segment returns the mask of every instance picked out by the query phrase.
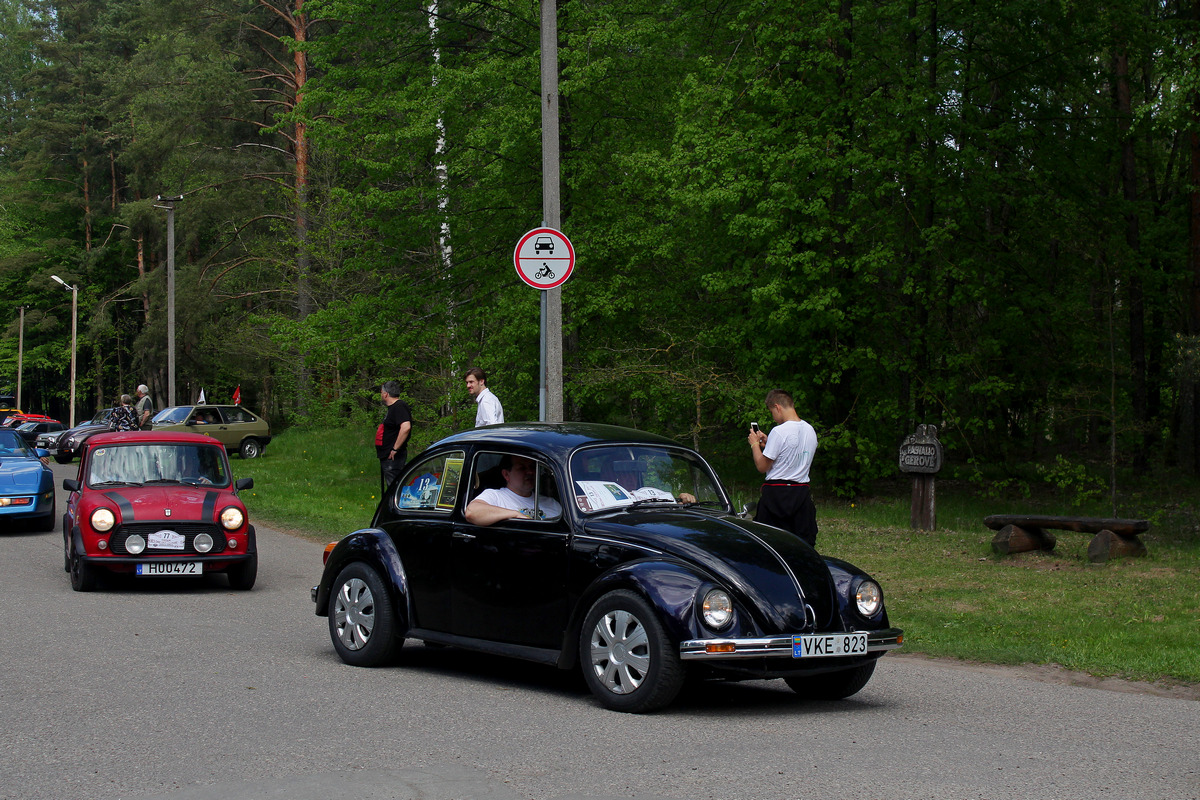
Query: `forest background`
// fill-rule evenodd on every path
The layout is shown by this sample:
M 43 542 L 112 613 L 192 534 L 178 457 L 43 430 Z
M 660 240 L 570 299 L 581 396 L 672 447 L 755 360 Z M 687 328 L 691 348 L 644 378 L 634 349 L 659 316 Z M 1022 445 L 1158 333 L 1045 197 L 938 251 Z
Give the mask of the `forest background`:
M 849 498 L 895 472 L 898 443 L 920 423 L 936 424 L 954 474 L 1001 484 L 1033 463 L 1054 483 L 1078 488 L 1200 472 L 1200 0 L 721 2 L 717 0 L 564 0 L 558 4 L 563 223 L 579 261 L 563 292 L 565 417 L 632 425 L 745 460 L 744 432 L 773 386 L 789 389 L 821 438 L 820 484 Z M 50 275 L 79 286 L 79 417 L 146 382 L 161 407 L 166 394 L 166 216 L 155 196 L 183 196 L 176 206 L 177 401 L 227 402 L 234 389 L 275 425 L 375 427 L 380 383 L 399 379 L 424 442 L 474 421 L 461 372 L 483 366 L 511 421 L 538 417 L 539 293 L 518 281 L 511 255 L 519 236 L 542 223 L 538 3 L 350 0 L 0 0 L 0 325 L 0 388 L 15 392 L 21 333 L 24 407 L 66 418 L 72 297 Z

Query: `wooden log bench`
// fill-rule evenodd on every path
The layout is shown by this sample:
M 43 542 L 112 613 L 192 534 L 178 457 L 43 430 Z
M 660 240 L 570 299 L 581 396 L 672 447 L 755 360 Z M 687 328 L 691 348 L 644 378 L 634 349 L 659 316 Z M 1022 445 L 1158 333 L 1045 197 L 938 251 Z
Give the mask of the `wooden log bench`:
M 991 515 L 984 519 L 985 526 L 996 531 L 992 544 L 993 550 L 1001 555 L 1036 550 L 1052 551 L 1057 543 L 1052 530 L 1065 530 L 1095 534 L 1087 549 L 1089 561 L 1099 563 L 1115 557 L 1142 557 L 1148 552 L 1138 535 L 1150 529 L 1149 522 L 1144 520 L 1036 515 Z

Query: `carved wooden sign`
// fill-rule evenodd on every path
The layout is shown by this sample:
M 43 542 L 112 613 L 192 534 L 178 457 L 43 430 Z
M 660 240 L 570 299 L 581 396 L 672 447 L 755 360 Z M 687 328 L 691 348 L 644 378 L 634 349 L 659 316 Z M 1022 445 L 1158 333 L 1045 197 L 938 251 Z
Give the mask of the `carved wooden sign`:
M 916 431 L 905 438 L 899 450 L 899 467 L 902 472 L 910 473 L 933 474 L 939 472 L 942 466 L 943 456 L 942 446 L 936 437 L 937 429 L 935 425 L 917 425 Z

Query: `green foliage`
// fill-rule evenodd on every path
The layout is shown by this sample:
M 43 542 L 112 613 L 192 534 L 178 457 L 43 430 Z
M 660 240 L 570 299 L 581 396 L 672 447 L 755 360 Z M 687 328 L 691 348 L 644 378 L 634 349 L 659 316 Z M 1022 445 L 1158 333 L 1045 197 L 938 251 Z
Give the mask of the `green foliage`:
M 1060 454 L 1055 457 L 1054 465 L 1036 465 L 1037 472 L 1047 483 L 1055 487 L 1071 499 L 1071 505 L 1077 508 L 1101 498 L 1105 490 L 1105 482 L 1089 475 L 1086 465 L 1078 463 L 1072 463 Z
M 1012 3 L 1003 5 L 822 4 L 805 0 L 762 6 L 572 0 L 558 4 L 562 227 L 577 247 L 576 273 L 563 289 L 566 416 L 649 428 L 719 453 L 735 453 L 768 388 L 788 388 L 822 439 L 813 478 L 849 499 L 893 473 L 895 446 L 918 422 L 938 425 L 951 469 L 976 470 L 1002 496 L 1039 480 L 1027 467 L 1061 453 L 1071 464 L 1100 463 L 1115 438 L 1119 462 L 1196 469 L 1194 267 L 1189 265 L 1188 205 L 1197 25 L 1173 5 Z M 45 408 L 62 407 L 70 322 L 52 272 L 80 285 L 80 380 L 91 405 L 143 380 L 164 395 L 166 363 L 165 219 L 157 194 L 185 194 L 176 211 L 179 394 L 242 387 L 250 402 L 279 423 L 320 427 L 373 420 L 378 384 L 397 378 L 416 414 L 441 431 L 472 424 L 462 371 L 482 365 L 512 420 L 539 414 L 539 294 L 517 280 L 510 257 L 519 235 L 543 222 L 539 10 L 511 0 L 439 2 L 433 25 L 426 7 L 361 0 L 312 0 L 300 7 L 117 0 L 0 2 L 0 33 L 17 44 L 0 56 L 0 108 L 9 124 L 0 143 L 0 290 L 28 308 L 31 396 Z M 1060 463 L 1045 478 L 1089 501 L 1096 487 Z M 16 380 L 9 322 L 0 349 L 0 383 Z

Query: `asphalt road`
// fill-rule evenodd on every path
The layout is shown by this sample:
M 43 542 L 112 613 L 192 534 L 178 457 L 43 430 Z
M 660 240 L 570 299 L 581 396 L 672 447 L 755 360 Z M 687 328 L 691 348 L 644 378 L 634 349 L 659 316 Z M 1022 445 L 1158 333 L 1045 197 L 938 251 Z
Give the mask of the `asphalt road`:
M 601 710 L 574 674 L 409 642 L 401 665 L 373 671 L 345 666 L 335 656 L 324 619 L 315 616 L 307 592 L 319 576 L 322 545 L 259 527 L 260 573 L 253 592 L 234 592 L 218 576 L 171 582 L 124 582 L 88 594 L 74 593 L 62 568 L 62 533 L 0 533 L 0 617 L 7 622 L 0 650 L 0 798 L 19 800 L 150 798 L 177 800 L 362 798 L 366 800 L 582 800 L 684 798 L 911 800 L 1123 798 L 1186 800 L 1200 797 L 1200 702 L 1039 682 L 1000 670 L 976 670 L 886 655 L 872 682 L 851 700 L 827 704 L 802 703 L 781 682 L 699 685 L 663 712 L 638 717 Z M 62 507 L 61 478 L 74 469 L 57 466 Z

